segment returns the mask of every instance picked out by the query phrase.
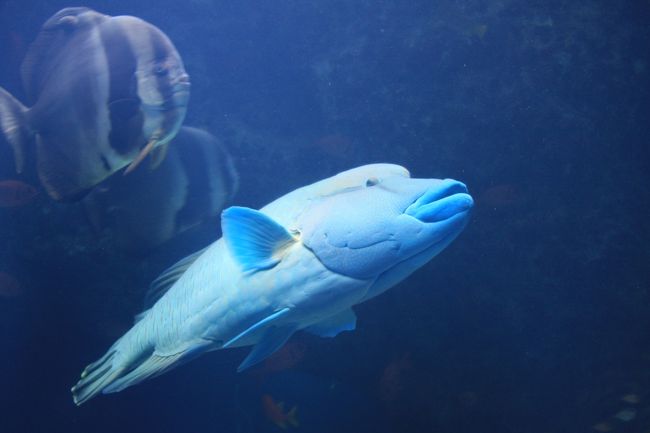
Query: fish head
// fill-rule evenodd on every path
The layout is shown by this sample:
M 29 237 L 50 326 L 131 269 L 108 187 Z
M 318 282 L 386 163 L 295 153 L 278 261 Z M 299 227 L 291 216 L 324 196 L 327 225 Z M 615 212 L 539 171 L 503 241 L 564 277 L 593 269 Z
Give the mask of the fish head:
M 379 179 L 369 176 L 363 186 L 344 190 L 316 201 L 300 218 L 297 224 L 303 244 L 314 253 L 326 268 L 339 274 L 360 279 L 375 279 L 378 291 L 382 291 L 400 281 L 440 252 L 456 238 L 466 225 L 473 204 L 473 200 L 464 184 L 453 179 L 416 179 L 403 175 L 395 175 Z
M 145 117 L 144 136 L 148 139 L 155 139 L 158 144 L 164 144 L 170 141 L 177 133 L 185 117 L 191 86 L 189 76 L 185 70 L 181 56 L 167 35 L 153 25 L 136 17 L 128 16 L 114 17 L 126 31 L 132 47 L 136 61 L 135 76 L 136 91 Z

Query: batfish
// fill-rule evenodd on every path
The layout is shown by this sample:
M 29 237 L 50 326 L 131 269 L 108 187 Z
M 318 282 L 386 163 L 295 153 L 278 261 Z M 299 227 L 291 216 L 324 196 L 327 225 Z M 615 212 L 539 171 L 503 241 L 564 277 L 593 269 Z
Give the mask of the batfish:
M 26 94 L 33 104 L 29 109 L 0 87 L 0 127 L 13 149 L 17 171 L 22 172 L 28 155 L 35 154 L 37 175 L 50 196 L 54 199 L 72 201 L 81 197 L 102 180 L 129 164 L 128 172 L 139 164 L 146 155 L 155 150 L 157 161 L 164 159 L 166 145 L 176 134 L 185 116 L 190 84 L 180 56 L 169 38 L 155 26 L 133 16 L 108 16 L 84 7 L 62 9 L 46 21 L 36 39 L 29 48 L 20 70 Z M 27 148 L 35 145 L 35 152 Z
M 191 228 L 212 218 L 216 220 L 226 204 L 231 201 L 238 188 L 238 175 L 231 158 L 225 147 L 212 135 L 204 130 L 183 126 L 170 144 L 166 159 L 153 171 L 144 163 L 127 176 L 111 176 L 86 196 L 82 202 L 91 222 L 96 229 L 109 229 L 121 246 L 132 251 L 144 251 L 152 249 Z

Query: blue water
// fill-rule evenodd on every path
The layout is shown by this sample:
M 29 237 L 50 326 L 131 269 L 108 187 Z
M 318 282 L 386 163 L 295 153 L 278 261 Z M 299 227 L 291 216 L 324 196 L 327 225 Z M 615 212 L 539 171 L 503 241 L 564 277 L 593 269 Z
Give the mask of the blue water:
M 27 207 L 0 209 L 0 270 L 11 273 L 21 283 L 20 296 L 0 297 L 0 432 L 280 432 L 262 410 L 264 394 L 297 409 L 300 427 L 288 426 L 286 431 L 307 432 L 647 432 L 650 428 L 650 233 L 648 188 L 650 168 L 650 4 L 646 1 L 407 1 L 117 1 L 90 1 L 84 5 L 110 15 L 136 15 L 156 25 L 173 40 L 193 81 L 187 124 L 205 128 L 221 139 L 233 156 L 241 178 L 235 204 L 256 208 L 295 188 L 361 164 L 380 161 L 402 164 L 416 177 L 450 177 L 466 182 L 477 203 L 470 224 L 450 247 L 406 281 L 357 309 L 358 329 L 329 340 L 300 334 L 293 337 L 299 356 L 286 366 L 235 373 L 247 350 L 218 351 L 121 393 L 98 397 L 77 409 L 69 392 L 84 366 L 99 357 L 131 324 L 147 286 L 166 266 L 220 237 L 218 218 L 144 255 L 115 250 L 109 238 L 98 242 L 78 204 L 58 204 L 42 196 Z M 0 85 L 24 101 L 18 68 L 25 50 L 47 18 L 68 4 L 60 1 L 4 0 L 0 3 Z M 11 151 L 0 141 L 0 174 L 11 179 Z M 617 412 L 633 409 L 634 418 L 626 421 Z

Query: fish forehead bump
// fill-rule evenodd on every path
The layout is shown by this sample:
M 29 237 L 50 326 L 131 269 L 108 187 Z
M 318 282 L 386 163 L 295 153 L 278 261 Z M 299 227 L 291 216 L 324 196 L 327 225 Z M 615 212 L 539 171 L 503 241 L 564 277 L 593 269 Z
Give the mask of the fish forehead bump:
M 365 180 L 365 178 L 374 176 L 383 178 L 393 176 L 410 177 L 409 171 L 404 167 L 396 164 L 384 163 L 377 163 L 373 164 L 368 164 L 344 171 L 329 179 L 336 179 L 353 181 Z
M 277 199 L 263 207 L 262 211 L 270 216 L 283 225 L 292 227 L 296 225 L 299 218 L 312 203 L 326 197 L 340 193 L 344 191 L 364 186 L 368 179 L 374 179 L 381 180 L 392 176 L 409 177 L 409 173 L 407 169 L 396 164 L 379 163 L 360 166 L 337 174 L 297 189 Z
M 395 164 L 381 163 L 365 165 L 341 172 L 335 175 L 305 187 L 313 190 L 316 195 L 323 196 L 331 195 L 344 190 L 357 187 L 364 186 L 368 180 L 378 181 L 394 176 L 407 178 L 411 175 L 406 168 Z

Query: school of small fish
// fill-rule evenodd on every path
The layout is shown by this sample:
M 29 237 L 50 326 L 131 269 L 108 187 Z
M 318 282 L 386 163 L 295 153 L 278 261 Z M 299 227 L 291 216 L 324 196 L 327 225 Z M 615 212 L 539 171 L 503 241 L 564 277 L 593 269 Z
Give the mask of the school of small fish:
M 132 16 L 108 16 L 84 7 L 64 8 L 47 20 L 28 50 L 20 70 L 28 106 L 0 87 L 0 131 L 13 151 L 17 179 L 0 180 L 0 208 L 24 207 L 35 201 L 41 187 L 51 199 L 63 202 L 81 201 L 90 221 L 99 230 L 107 226 L 130 247 L 154 248 L 220 212 L 223 237 L 172 266 L 152 282 L 144 311 L 136 317 L 135 325 L 116 341 L 101 358 L 87 367 L 72 390 L 74 402 L 79 405 L 100 394 L 116 392 L 168 371 L 208 351 L 253 346 L 238 371 L 260 363 L 283 347 L 292 334 L 302 330 L 325 338 L 356 329 L 357 316 L 352 308 L 394 287 L 446 248 L 463 231 L 474 203 L 464 183 L 450 179 L 411 178 L 404 166 L 371 163 L 294 190 L 258 210 L 233 206 L 221 212 L 237 191 L 238 175 L 225 148 L 210 133 L 183 125 L 189 99 L 190 81 L 181 58 L 170 39 L 158 27 Z M 261 402 L 267 418 L 280 428 L 298 427 L 297 411 L 265 394 Z M 337 153 L 354 145 L 351 140 L 334 134 L 317 142 L 327 152 Z M 4 296 L 15 296 L 21 285 L 7 273 L 0 273 Z M 28 168 L 36 173 L 39 185 L 32 185 L 19 177 Z M 299 362 L 303 352 L 295 351 L 282 365 Z M 388 372 L 386 384 L 397 375 Z

